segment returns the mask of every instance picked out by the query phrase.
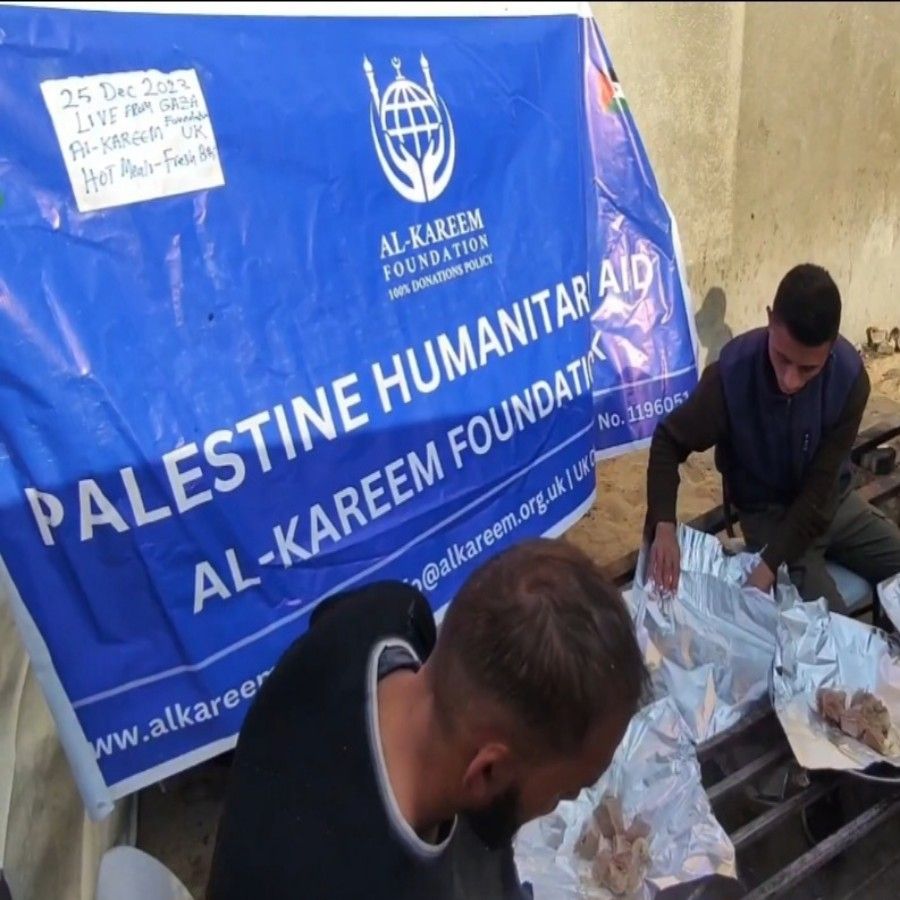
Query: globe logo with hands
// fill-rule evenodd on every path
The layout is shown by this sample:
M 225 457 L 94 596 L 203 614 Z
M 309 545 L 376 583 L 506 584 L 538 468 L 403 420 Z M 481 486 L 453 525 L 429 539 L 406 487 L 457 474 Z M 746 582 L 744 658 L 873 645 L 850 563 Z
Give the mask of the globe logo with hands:
M 454 166 L 456 145 L 452 121 L 446 105 L 435 89 L 427 59 L 422 53 L 419 59 L 424 85 L 414 81 L 402 74 L 402 62 L 397 56 L 391 60 L 396 75 L 383 94 L 379 93 L 373 65 L 365 56 L 363 66 L 371 94 L 370 123 L 373 142 L 382 169 L 391 186 L 406 200 L 417 203 L 425 203 L 438 198 L 450 182 Z

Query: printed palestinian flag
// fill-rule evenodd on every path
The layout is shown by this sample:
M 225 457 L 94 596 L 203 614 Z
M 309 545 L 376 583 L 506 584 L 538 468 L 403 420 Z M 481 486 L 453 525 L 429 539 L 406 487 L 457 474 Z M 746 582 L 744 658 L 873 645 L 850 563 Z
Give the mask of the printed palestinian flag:
M 601 71 L 596 72 L 599 84 L 599 99 L 603 111 L 611 114 L 622 113 L 627 109 L 627 103 L 620 85 L 616 79 L 615 73 L 611 68 L 609 76 Z

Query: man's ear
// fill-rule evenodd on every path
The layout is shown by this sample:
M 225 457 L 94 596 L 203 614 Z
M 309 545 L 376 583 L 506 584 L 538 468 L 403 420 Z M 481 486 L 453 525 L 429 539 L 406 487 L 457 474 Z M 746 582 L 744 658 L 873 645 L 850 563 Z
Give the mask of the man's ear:
M 479 747 L 466 768 L 463 779 L 463 787 L 469 802 L 476 807 L 485 805 L 504 792 L 513 781 L 512 774 L 512 755 L 509 747 L 504 742 L 492 741 Z

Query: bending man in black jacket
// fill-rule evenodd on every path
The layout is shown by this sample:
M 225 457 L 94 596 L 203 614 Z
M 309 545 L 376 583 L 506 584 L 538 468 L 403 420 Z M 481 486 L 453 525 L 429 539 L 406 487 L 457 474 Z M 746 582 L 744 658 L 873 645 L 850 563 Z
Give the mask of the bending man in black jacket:
M 562 541 L 530 541 L 506 551 L 473 573 L 451 605 L 437 640 L 430 608 L 419 592 L 398 582 L 376 584 L 323 604 L 307 633 L 290 648 L 263 686 L 242 728 L 216 848 L 208 897 L 212 900 L 365 898 L 369 900 L 504 900 L 522 897 L 510 845 L 517 828 L 596 782 L 607 767 L 643 692 L 645 670 L 625 604 L 588 558 Z

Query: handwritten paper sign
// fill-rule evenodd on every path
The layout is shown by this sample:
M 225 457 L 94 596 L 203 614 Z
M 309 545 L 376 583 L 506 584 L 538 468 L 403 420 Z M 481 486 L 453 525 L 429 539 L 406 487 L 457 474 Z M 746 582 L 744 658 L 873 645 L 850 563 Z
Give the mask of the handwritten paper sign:
M 124 72 L 44 81 L 40 87 L 52 120 L 79 211 L 88 212 L 225 185 L 212 123 L 195 69 L 164 73 L 156 70 Z

